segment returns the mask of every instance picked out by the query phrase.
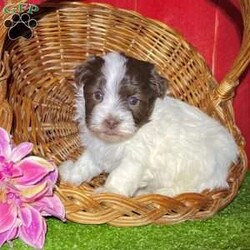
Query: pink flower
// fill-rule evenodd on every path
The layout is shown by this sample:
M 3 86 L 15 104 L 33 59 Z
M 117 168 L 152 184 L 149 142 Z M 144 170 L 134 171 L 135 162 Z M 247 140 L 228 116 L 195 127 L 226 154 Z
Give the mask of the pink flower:
M 44 245 L 47 228 L 46 222 L 43 216 L 54 216 L 64 221 L 65 213 L 64 207 L 58 197 L 54 195 L 53 190 L 55 186 L 58 175 L 57 169 L 53 163 L 39 157 L 34 156 L 24 157 L 32 151 L 32 143 L 22 143 L 15 147 L 12 146 L 10 138 L 8 134 L 4 129 L 0 128 L 0 248 L 4 243 L 19 237 L 26 243 L 33 247 L 41 249 Z

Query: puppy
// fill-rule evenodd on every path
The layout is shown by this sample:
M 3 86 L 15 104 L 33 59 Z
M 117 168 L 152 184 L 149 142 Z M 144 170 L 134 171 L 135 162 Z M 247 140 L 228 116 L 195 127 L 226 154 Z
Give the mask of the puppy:
M 96 192 L 112 192 L 131 197 L 140 194 L 154 193 L 173 196 L 186 192 L 200 192 L 206 189 L 223 188 L 229 187 L 226 180 L 231 163 L 237 161 L 237 146 L 229 132 L 215 120 L 196 108 L 166 95 L 167 82 L 156 71 L 152 64 L 132 58 L 116 52 L 111 52 L 102 57 L 95 56 L 90 58 L 84 63 L 76 68 L 75 77 L 77 91 L 76 96 L 77 120 L 80 126 L 82 143 L 85 148 L 84 152 L 76 162 L 66 161 L 60 166 L 59 171 L 62 180 L 77 185 L 89 180 L 103 172 L 110 173 L 103 187 L 99 188 Z

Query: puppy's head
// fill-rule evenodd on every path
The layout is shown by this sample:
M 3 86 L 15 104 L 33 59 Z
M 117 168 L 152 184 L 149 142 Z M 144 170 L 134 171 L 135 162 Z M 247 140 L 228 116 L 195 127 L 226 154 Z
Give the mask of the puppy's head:
M 83 94 L 85 100 L 85 107 L 80 107 L 84 102 L 79 102 L 77 108 L 85 111 L 85 115 L 79 119 L 85 119 L 86 125 L 91 132 L 97 137 L 107 142 L 120 142 L 130 137 L 142 126 L 149 121 L 154 105 L 156 98 L 163 98 L 165 94 L 167 85 L 166 80 L 159 75 L 154 68 L 153 64 L 135 59 L 115 52 L 106 54 L 104 57 L 95 56 L 90 58 L 84 63 L 76 68 L 75 75 L 76 84 L 79 92 Z

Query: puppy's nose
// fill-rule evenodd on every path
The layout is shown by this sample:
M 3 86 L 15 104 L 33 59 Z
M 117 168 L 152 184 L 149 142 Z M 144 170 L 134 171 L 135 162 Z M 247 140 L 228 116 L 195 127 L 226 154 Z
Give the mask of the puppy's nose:
M 104 124 L 107 128 L 112 129 L 114 129 L 119 125 L 120 121 L 114 118 L 110 117 L 111 118 L 108 118 L 104 120 Z

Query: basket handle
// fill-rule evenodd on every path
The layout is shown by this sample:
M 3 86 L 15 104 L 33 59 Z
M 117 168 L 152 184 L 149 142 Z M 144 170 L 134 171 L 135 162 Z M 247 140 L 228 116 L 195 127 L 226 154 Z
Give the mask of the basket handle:
M 218 104 L 232 99 L 235 93 L 235 89 L 239 84 L 239 77 L 247 67 L 250 61 L 250 0 L 240 0 L 240 5 L 244 28 L 242 41 L 241 46 L 239 52 L 232 65 L 231 68 L 224 78 L 215 90 L 213 94 L 213 100 Z

